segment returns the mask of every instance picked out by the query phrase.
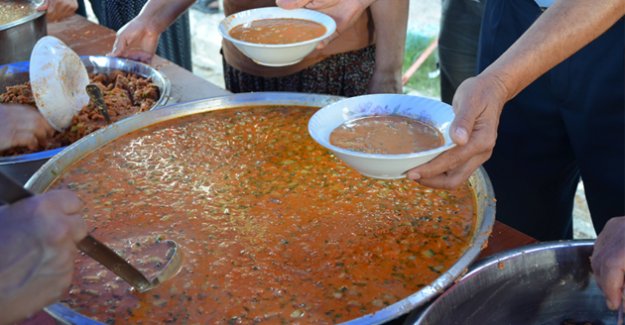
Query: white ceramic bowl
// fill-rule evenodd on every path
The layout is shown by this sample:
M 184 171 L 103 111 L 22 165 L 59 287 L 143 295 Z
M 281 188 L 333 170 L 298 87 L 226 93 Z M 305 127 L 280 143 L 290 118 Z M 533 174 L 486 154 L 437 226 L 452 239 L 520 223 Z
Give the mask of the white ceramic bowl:
M 309 132 L 313 139 L 323 146 L 330 150 L 345 163 L 366 176 L 382 179 L 397 179 L 405 177 L 405 172 L 429 161 L 455 145 L 451 139 L 449 132 L 451 124 L 454 119 L 455 115 L 451 106 L 442 102 L 428 98 L 408 95 L 390 94 L 375 94 L 354 97 L 339 101 L 322 108 L 311 117 L 308 126 Z M 334 146 L 329 141 L 330 135 L 333 130 L 345 122 L 359 117 L 396 115 L 412 118 L 431 125 L 435 127 L 443 134 L 444 142 L 443 146 L 425 151 L 407 154 L 373 154 L 354 151 Z
M 240 12 L 227 17 L 219 24 L 219 30 L 222 36 L 227 40 L 231 42 L 243 53 L 257 63 L 261 65 L 277 67 L 296 64 L 313 51 L 319 42 L 333 34 L 336 29 L 336 24 L 334 20 L 327 15 L 313 10 L 303 9 L 287 10 L 277 7 L 267 7 Z M 262 19 L 271 19 L 284 18 L 304 19 L 316 22 L 322 24 L 326 29 L 326 33 L 320 37 L 308 41 L 286 44 L 261 44 L 246 42 L 231 37 L 229 33 L 231 29 L 239 25 Z

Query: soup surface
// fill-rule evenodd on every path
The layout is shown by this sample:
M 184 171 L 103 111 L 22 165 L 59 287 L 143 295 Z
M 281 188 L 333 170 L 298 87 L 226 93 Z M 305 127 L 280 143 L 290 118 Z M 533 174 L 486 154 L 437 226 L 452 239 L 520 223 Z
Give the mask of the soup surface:
M 465 251 L 475 230 L 475 197 L 468 184 L 454 191 L 431 190 L 406 180 L 384 181 L 361 176 L 340 162 L 307 135 L 307 122 L 317 108 L 303 107 L 255 107 L 214 111 L 161 123 L 129 134 L 96 151 L 69 168 L 52 187 L 73 189 L 86 203 L 85 217 L 94 235 L 117 249 L 150 274 L 162 261 L 161 257 L 134 259 L 132 252 L 150 242 L 171 239 L 181 245 L 185 264 L 179 274 L 146 294 L 131 293 L 126 284 L 85 256 L 77 259 L 75 276 L 69 295 L 63 300 L 79 311 L 106 323 L 258 323 L 333 323 L 345 321 L 376 311 L 417 291 L 444 273 Z
M 229 33 L 232 37 L 246 42 L 262 44 L 286 44 L 306 41 L 314 39 L 325 34 L 326 28 L 322 25 L 313 21 L 302 19 L 294 19 L 288 18 L 286 19 L 264 19 L 253 21 L 249 23 L 238 25 L 231 29 Z
M 25 0 L 2 0 L 0 3 L 0 25 L 4 25 L 20 19 L 29 15 L 35 12 L 35 8 L 29 1 Z
M 441 146 L 445 143 L 441 132 L 435 128 L 427 124 L 414 119 L 402 116 L 371 116 L 347 121 L 335 129 L 330 136 L 330 143 L 335 146 L 360 152 L 380 154 L 402 154 L 413 153 L 433 149 Z

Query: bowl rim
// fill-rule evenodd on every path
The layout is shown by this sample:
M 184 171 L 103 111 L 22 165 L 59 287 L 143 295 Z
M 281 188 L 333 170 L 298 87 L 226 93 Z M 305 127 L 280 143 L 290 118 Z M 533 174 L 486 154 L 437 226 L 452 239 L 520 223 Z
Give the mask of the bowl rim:
M 265 7 L 261 8 L 251 9 L 235 13 L 224 18 L 219 24 L 218 29 L 223 38 L 235 44 L 259 48 L 263 48 L 276 49 L 297 47 L 317 43 L 331 36 L 336 30 L 336 23 L 334 19 L 328 15 L 318 11 L 303 8 L 288 10 L 277 7 Z M 326 28 L 326 32 L 322 35 L 316 38 L 304 41 L 284 44 L 266 44 L 243 41 L 230 36 L 229 31 L 233 28 L 241 24 L 235 25 L 229 28 L 226 27 L 226 22 L 233 20 L 236 15 L 240 15 L 244 13 L 249 13 L 252 17 L 254 13 L 273 12 L 275 11 L 280 12 L 301 12 L 313 14 L 313 17 L 305 18 L 292 18 L 295 19 L 306 19 L 321 24 Z M 314 16 L 327 18 L 331 22 L 329 26 L 323 22 L 312 18 L 316 18 Z M 283 18 L 288 19 L 293 17 L 277 17 L 275 18 L 266 18 L 252 19 L 252 21 L 264 19 L 278 19 Z
M 386 97 L 405 97 L 407 96 L 414 97 L 429 101 L 440 103 L 450 107 L 450 105 L 444 103 L 427 97 L 401 94 L 369 94 L 367 95 L 357 96 L 345 99 L 331 104 L 321 108 L 311 116 L 308 125 L 308 130 L 311 137 L 318 143 L 328 149 L 349 156 L 369 159 L 390 160 L 395 160 L 415 158 L 439 154 L 456 146 L 456 143 L 454 143 L 450 133 L 451 125 L 445 132 L 436 126 L 429 124 L 443 134 L 444 140 L 449 139 L 449 142 L 445 141 L 444 145 L 431 149 L 417 152 L 401 154 L 390 154 L 368 153 L 347 149 L 333 145 L 328 141 L 320 137 L 318 133 L 313 131 L 314 129 L 312 123 L 313 119 L 324 110 L 329 110 L 334 106 L 338 105 L 347 101 L 352 101 L 359 100 L 363 98 Z M 387 116 L 402 116 L 410 118 L 411 117 L 399 114 L 374 114 L 370 115 L 365 115 L 358 117 Z M 451 109 L 452 116 L 456 117 L 453 109 Z
M 500 263 L 517 258 L 524 255 L 538 254 L 542 252 L 557 249 L 565 249 L 590 248 L 594 247 L 595 239 L 568 239 L 566 240 L 536 242 L 499 252 L 480 260 L 469 266 L 467 272 L 463 275 L 457 278 L 453 286 L 449 287 L 440 295 L 431 301 L 425 309 L 411 312 L 408 318 L 411 324 L 419 325 L 425 323 L 432 312 L 439 308 L 440 302 L 457 290 L 462 290 L 463 287 L 476 276 L 492 268 L 498 268 Z

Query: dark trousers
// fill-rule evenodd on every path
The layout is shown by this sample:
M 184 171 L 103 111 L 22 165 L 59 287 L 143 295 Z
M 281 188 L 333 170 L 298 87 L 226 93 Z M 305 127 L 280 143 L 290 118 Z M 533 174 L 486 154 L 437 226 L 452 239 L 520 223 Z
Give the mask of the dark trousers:
M 625 23 L 622 19 L 600 37 L 537 80 L 507 104 L 502 113 L 496 146 L 492 158 L 484 165 L 493 183 L 497 202 L 497 219 L 540 240 L 554 240 L 572 237 L 572 214 L 574 195 L 579 179 L 583 180 L 590 211 L 596 229 L 599 233 L 609 218 L 625 214 Z M 485 10 L 480 43 L 479 70 L 483 70 L 506 50 L 540 15 L 541 11 L 532 0 L 488 0 Z
M 443 0 L 442 5 L 441 22 L 438 47 L 440 75 L 441 97 L 442 101 L 451 104 L 455 92 L 461 82 L 468 78 L 476 75 L 477 71 L 477 56 L 480 30 L 483 8 L 486 0 Z

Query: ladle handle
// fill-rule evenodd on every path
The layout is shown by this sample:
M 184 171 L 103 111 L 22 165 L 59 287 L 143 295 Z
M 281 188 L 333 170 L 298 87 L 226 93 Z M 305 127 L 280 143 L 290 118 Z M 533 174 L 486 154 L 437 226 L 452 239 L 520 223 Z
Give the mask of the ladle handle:
M 88 95 L 93 102 L 96 107 L 104 117 L 107 123 L 111 123 L 112 121 L 108 112 L 108 108 L 104 100 L 103 94 L 99 87 L 93 84 L 86 85 L 86 91 Z
M 90 235 L 87 235 L 84 239 L 77 243 L 78 249 L 107 268 L 108 269 L 123 279 L 136 289 L 141 292 L 146 290 L 152 286 L 151 282 L 139 271 L 106 245 L 102 243 Z M 0 201 L 10 204 L 34 195 L 8 176 L 0 171 Z

